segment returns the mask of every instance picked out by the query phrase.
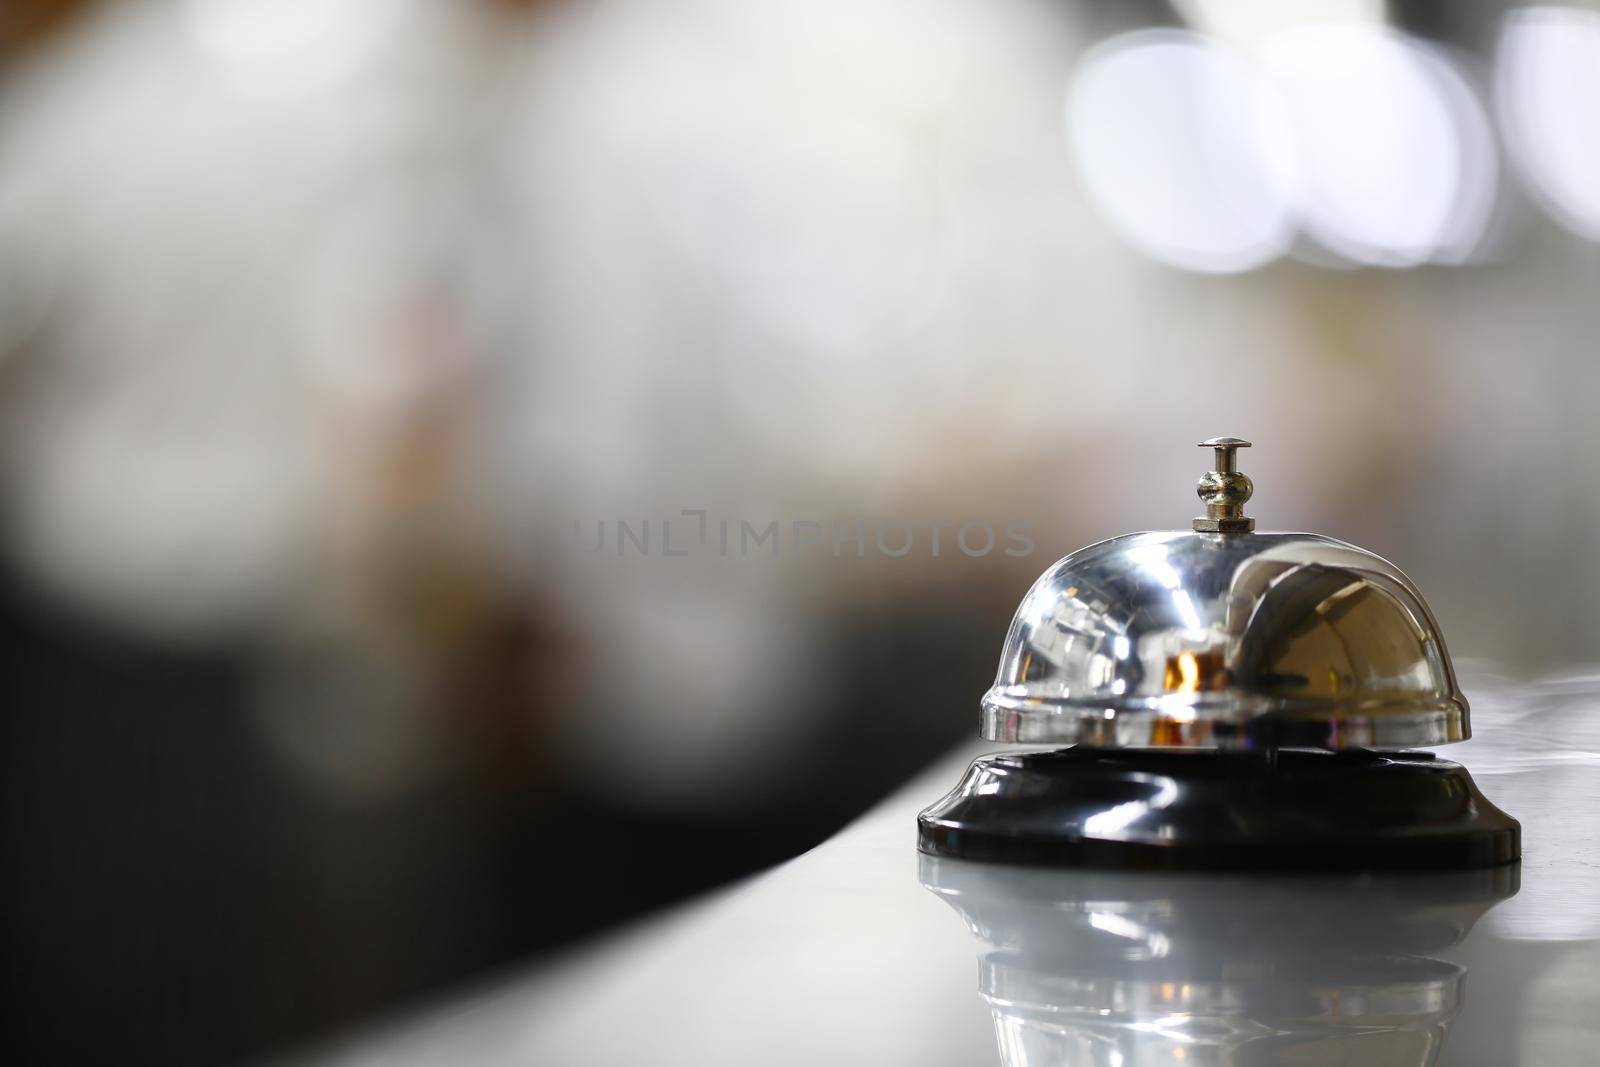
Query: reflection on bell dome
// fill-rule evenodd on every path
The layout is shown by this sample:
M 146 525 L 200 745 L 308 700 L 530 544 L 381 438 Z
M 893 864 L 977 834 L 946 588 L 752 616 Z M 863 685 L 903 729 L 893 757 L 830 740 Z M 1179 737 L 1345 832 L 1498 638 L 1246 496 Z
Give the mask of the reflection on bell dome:
M 1046 572 L 1025 596 L 1008 633 L 997 678 L 983 700 L 983 734 L 991 740 L 1091 744 L 1104 747 L 1184 745 L 1250 749 L 1269 742 L 1339 748 L 1361 746 L 1404 747 L 1440 744 L 1468 737 L 1467 703 L 1457 686 L 1437 625 L 1413 583 L 1393 565 L 1362 549 L 1318 535 L 1157 532 L 1125 535 L 1072 553 Z

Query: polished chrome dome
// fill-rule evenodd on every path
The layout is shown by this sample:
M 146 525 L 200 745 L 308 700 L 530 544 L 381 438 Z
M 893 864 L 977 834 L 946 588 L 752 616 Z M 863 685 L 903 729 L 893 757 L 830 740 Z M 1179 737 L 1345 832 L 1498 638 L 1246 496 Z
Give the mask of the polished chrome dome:
M 982 736 L 993 740 L 1084 744 L 1106 747 L 1178 746 L 1241 749 L 1299 745 L 1332 748 L 1432 746 L 1469 737 L 1468 714 L 1436 622 L 1413 583 L 1394 565 L 1356 546 L 1308 533 L 1251 533 L 1241 507 L 1250 494 L 1249 481 L 1231 469 L 1235 439 L 1219 439 L 1217 470 L 1201 481 L 1201 495 L 1211 506 L 1195 530 L 1128 534 L 1071 553 L 1046 572 L 1025 596 L 1009 630 L 996 682 L 983 699 Z M 1244 486 L 1228 500 L 1215 499 L 1230 475 Z

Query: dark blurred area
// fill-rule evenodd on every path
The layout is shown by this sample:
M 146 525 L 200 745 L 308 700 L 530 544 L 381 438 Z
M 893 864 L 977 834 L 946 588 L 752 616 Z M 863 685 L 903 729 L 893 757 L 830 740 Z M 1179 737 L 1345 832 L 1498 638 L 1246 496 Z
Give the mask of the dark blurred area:
M 1012 610 L 1034 576 L 1070 548 L 1129 530 L 1186 526 L 1202 437 L 1246 435 L 1261 527 L 1314 530 L 1372 547 L 1410 572 L 1446 625 L 1456 659 L 1490 658 L 1529 673 L 1595 657 L 1587 607 L 1600 593 L 1600 490 L 1595 282 L 1600 281 L 1600 9 L 1573 5 L 905 0 L 754 4 L 733 0 L 121 0 L 10 0 L 0 7 L 0 615 L 5 667 L 4 912 L 12 1061 L 189 1064 L 251 1059 L 325 1039 L 805 851 L 972 730 Z

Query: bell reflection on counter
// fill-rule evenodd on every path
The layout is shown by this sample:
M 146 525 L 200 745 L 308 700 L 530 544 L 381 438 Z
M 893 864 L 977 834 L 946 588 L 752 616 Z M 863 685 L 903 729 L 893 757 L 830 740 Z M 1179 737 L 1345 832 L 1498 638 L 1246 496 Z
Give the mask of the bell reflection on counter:
M 1513 862 L 1520 856 L 1520 825 L 1485 799 L 1464 767 L 1425 754 L 1397 750 L 1459 742 L 1470 736 L 1469 715 L 1437 623 L 1418 590 L 1396 566 L 1358 547 L 1310 533 L 1257 533 L 1243 510 L 1254 486 L 1235 464 L 1243 439 L 1219 437 L 1202 443 L 1216 458 L 1197 486 L 1207 511 L 1187 530 L 1127 534 L 1071 553 L 1043 574 L 1025 596 L 1008 631 L 995 684 L 982 698 L 981 734 L 989 740 L 1074 746 L 1054 752 L 997 754 L 977 760 L 954 790 L 919 816 L 919 846 L 926 852 L 958 858 L 1075 866 L 1182 868 L 1470 869 Z
M 1355 875 L 1316 878 L 1074 871 L 983 865 L 926 855 L 920 859 L 920 882 L 954 908 L 980 943 L 979 987 L 992 1012 L 1001 1063 L 1008 1067 L 1136 1067 L 1149 1064 L 1262 1065 L 1360 1064 L 1417 1067 L 1435 1062 L 1461 1001 L 1464 968 L 1433 956 L 1459 944 L 1486 911 L 1518 890 L 1516 864 L 1441 875 Z

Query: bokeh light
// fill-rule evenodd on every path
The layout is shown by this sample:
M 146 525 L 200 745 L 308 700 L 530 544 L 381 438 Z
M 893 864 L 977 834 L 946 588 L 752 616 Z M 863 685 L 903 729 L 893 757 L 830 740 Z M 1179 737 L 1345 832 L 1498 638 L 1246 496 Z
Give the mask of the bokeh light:
M 1513 11 L 1506 16 L 1498 49 L 1496 69 L 1497 105 L 1510 156 L 1536 196 L 1555 219 L 1582 236 L 1600 240 L 1600 136 L 1596 136 L 1596 101 L 1600 101 L 1600 12 L 1568 8 L 1538 7 Z
M 1286 249 L 1291 233 L 1290 207 L 1275 154 L 1282 117 L 1258 74 L 1246 63 L 1197 36 L 1179 31 L 1143 31 L 1117 38 L 1084 59 L 1067 103 L 1069 135 L 1086 192 L 1124 239 L 1156 259 L 1183 268 L 1212 273 L 1237 273 L 1270 262 Z
M 1110 225 L 1131 244 L 1162 262 L 1196 271 L 1224 273 L 1259 267 L 1285 251 L 1297 235 L 1316 243 L 1310 258 L 1393 268 L 1468 260 L 1482 243 L 1496 206 L 1497 154 L 1490 124 L 1469 82 L 1443 51 L 1376 25 L 1356 24 L 1300 27 L 1264 35 L 1247 51 L 1183 31 L 1142 31 L 1120 36 L 1086 57 L 1068 100 L 1071 145 L 1089 194 Z

